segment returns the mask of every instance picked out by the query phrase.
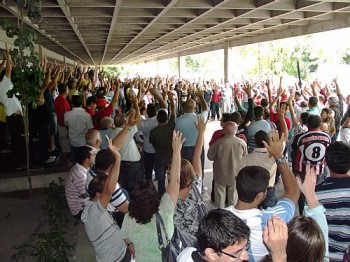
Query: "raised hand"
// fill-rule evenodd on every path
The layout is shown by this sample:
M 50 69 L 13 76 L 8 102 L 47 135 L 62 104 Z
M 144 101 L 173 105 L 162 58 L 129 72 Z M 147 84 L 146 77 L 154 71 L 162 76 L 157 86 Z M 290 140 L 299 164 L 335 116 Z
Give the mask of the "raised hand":
M 173 131 L 173 135 L 172 144 L 173 152 L 177 152 L 179 153 L 181 152 L 182 146 L 185 140 L 185 138 L 182 138 L 182 133 L 178 131 Z
M 268 145 L 264 140 L 263 143 L 270 154 L 270 155 L 276 159 L 283 156 L 283 151 L 284 147 L 283 145 L 283 141 L 285 141 L 285 135 L 283 132 L 279 138 L 279 132 L 276 130 L 274 130 L 269 133 L 269 141 Z
M 268 219 L 267 225 L 265 227 L 263 231 L 263 240 L 265 244 L 270 251 L 273 261 L 286 261 L 287 256 L 286 255 L 286 251 L 288 236 L 288 228 L 285 222 L 281 219 L 274 215 Z
M 205 132 L 206 126 L 206 122 L 204 117 L 202 116 L 198 116 L 197 119 L 196 127 L 199 133 L 200 132 Z

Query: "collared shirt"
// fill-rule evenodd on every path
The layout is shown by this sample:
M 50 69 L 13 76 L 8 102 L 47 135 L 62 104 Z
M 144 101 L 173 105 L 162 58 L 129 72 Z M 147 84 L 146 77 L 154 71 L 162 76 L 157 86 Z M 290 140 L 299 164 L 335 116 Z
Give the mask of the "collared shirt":
M 256 148 L 255 138 L 255 134 L 259 131 L 262 130 L 266 132 L 267 133 L 271 131 L 272 130 L 271 126 L 269 122 L 263 119 L 262 119 L 252 123 L 248 128 L 247 136 L 248 140 L 248 151 L 251 152 Z
M 184 113 L 183 115 L 176 119 L 175 127 L 175 131 L 176 130 L 181 132 L 183 137 L 186 138 L 186 139 L 183 146 L 186 147 L 190 147 L 195 146 L 198 134 L 198 131 L 196 127 L 197 117 L 198 116 L 194 113 Z M 205 120 L 206 121 L 208 117 L 208 111 L 204 111 L 197 115 L 202 116 L 203 116 Z
M 277 169 L 277 165 L 275 160 L 274 159 L 268 152 L 266 148 L 255 148 L 252 153 L 246 155 L 241 159 L 240 164 L 240 169 L 241 169 L 247 166 L 259 166 L 265 168 L 269 173 L 270 174 L 269 187 L 273 187 L 275 183 L 275 178 Z
M 13 114 L 19 111 L 22 115 L 22 107 L 20 102 L 18 99 L 15 95 L 11 98 L 8 97 L 7 94 L 8 91 L 13 89 L 13 85 L 10 79 L 5 75 L 4 75 L 3 79 L 0 83 L 0 102 L 4 105 L 6 113 L 7 116 L 11 116 Z
M 75 147 L 80 147 L 86 145 L 85 135 L 88 130 L 93 128 L 92 120 L 90 115 L 82 108 L 73 108 L 72 110 L 65 113 L 64 118 L 64 122 L 67 127 L 68 125 L 68 129 L 70 144 Z
M 71 169 L 65 181 L 65 194 L 66 198 L 70 211 L 73 216 L 78 214 L 82 209 L 83 211 L 83 204 L 84 200 L 83 196 L 86 194 L 85 187 L 87 176 L 87 174 L 88 170 L 86 169 L 78 163 L 76 163 Z
M 138 149 L 134 139 L 134 135 L 136 134 L 138 130 L 136 126 L 133 126 L 130 132 L 128 132 L 128 135 L 120 149 L 119 152 L 121 156 L 121 160 L 123 161 L 127 161 L 136 162 L 140 160 L 141 156 Z M 122 130 L 122 128 L 115 128 L 110 135 L 110 139 L 114 139 Z
M 145 152 L 150 153 L 155 153 L 155 150 L 151 143 L 149 141 L 150 134 L 151 130 L 155 128 L 158 124 L 157 117 L 155 116 L 141 121 L 139 128 L 139 131 L 142 131 L 144 145 L 143 145 Z

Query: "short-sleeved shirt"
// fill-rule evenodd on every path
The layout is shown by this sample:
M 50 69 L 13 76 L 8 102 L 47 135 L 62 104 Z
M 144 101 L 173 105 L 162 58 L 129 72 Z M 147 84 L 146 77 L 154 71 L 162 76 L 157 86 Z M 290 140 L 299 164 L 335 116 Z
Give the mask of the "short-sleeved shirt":
M 199 251 L 195 248 L 191 247 L 187 247 L 181 252 L 177 258 L 177 262 L 207 262 L 207 260 L 206 260 L 199 255 Z
M 262 232 L 267 223 L 268 219 L 275 215 L 276 215 L 288 223 L 292 219 L 294 215 L 295 209 L 295 204 L 290 200 L 286 198 L 282 198 L 277 202 L 276 206 L 269 208 L 265 210 L 254 209 L 244 210 L 238 210 L 231 206 L 227 208 L 227 209 L 240 218 L 248 225 L 251 231 L 250 237 L 251 245 L 249 252 L 249 261 L 251 262 L 260 261 L 263 257 L 269 253 L 266 247 L 263 243 Z
M 22 108 L 20 102 L 16 96 L 15 95 L 11 98 L 7 97 L 7 92 L 13 88 L 13 85 L 10 79 L 5 75 L 4 75 L 3 79 L 0 83 L 0 102 L 4 105 L 7 117 L 8 116 L 10 116 L 18 111 L 22 113 Z
M 112 211 L 111 212 L 115 211 L 115 208 L 117 208 L 127 201 L 126 197 L 123 192 L 118 183 L 117 182 L 115 190 L 112 195 L 112 197 L 108 206 L 108 211 Z M 88 192 L 88 188 L 89 184 L 93 178 L 99 174 L 100 172 L 98 171 L 93 167 L 88 170 L 87 175 L 85 187 L 87 196 L 89 195 Z M 106 174 L 102 173 L 100 174 L 104 175 Z
M 87 176 L 87 174 L 88 170 L 86 169 L 78 163 L 76 163 L 71 169 L 65 181 L 65 194 L 66 198 L 70 211 L 73 216 L 78 214 L 83 208 L 83 204 L 84 200 L 83 195 L 86 195 L 85 187 Z
M 85 207 L 81 217 L 82 222 L 84 223 L 84 227 L 89 240 L 94 248 L 96 259 L 97 262 L 122 261 L 125 255 L 127 247 L 120 233 L 120 229 L 111 216 L 108 211 L 104 208 L 99 200 L 95 202 L 91 201 L 87 199 L 85 202 Z
M 258 131 L 262 130 L 266 132 L 267 133 L 271 131 L 272 129 L 270 123 L 267 121 L 262 119 L 254 122 L 249 126 L 247 130 L 248 146 L 248 152 L 250 153 L 254 150 L 256 146 L 255 139 L 255 135 Z
M 315 171 L 317 175 L 321 175 L 323 173 L 324 165 L 324 160 L 326 149 L 330 144 L 331 140 L 330 136 L 326 133 L 321 131 L 309 131 L 309 132 L 298 134 L 294 139 L 292 145 L 292 163 L 293 171 L 297 174 L 306 174 L 306 165 L 308 162 L 316 167 Z
M 196 143 L 198 132 L 197 127 L 196 129 L 197 115 L 194 113 L 184 113 L 183 115 L 178 118 L 177 118 L 176 122 L 175 127 L 176 130 L 182 132 L 183 137 L 186 138 L 186 139 L 183 145 L 185 147 L 194 147 Z M 205 120 L 206 121 L 208 117 L 208 111 L 204 111 L 199 114 L 199 116 L 203 116 Z
M 65 113 L 64 116 L 64 122 L 67 127 L 68 125 L 68 131 L 69 139 L 71 146 L 78 147 L 85 146 L 86 144 L 85 135 L 88 130 L 93 128 L 92 120 L 90 115 L 82 108 L 73 108 L 72 110 Z
M 134 139 L 134 135 L 136 134 L 138 130 L 136 126 L 132 126 L 130 133 L 129 131 L 126 139 L 121 147 L 119 151 L 121 156 L 121 160 L 123 161 L 127 161 L 136 162 L 140 160 L 141 156 L 138 149 Z M 110 137 L 110 139 L 114 139 L 122 130 L 122 128 L 116 128 L 111 132 Z
M 121 231 L 121 235 L 123 239 L 128 239 L 134 244 L 135 250 L 135 258 L 137 262 L 161 262 L 161 252 L 159 248 L 157 232 L 156 225 L 156 215 L 154 214 L 150 222 L 146 224 L 141 224 L 136 222 L 135 218 L 131 218 L 129 214 L 126 214 L 123 223 Z M 164 222 L 165 228 L 169 238 L 171 238 L 173 234 L 174 230 L 174 222 L 173 218 L 174 212 L 174 205 L 172 197 L 169 194 L 165 193 L 162 197 L 158 212 L 161 216 Z
M 95 128 L 99 130 L 101 128 L 100 121 L 105 117 L 111 117 L 114 109 L 112 104 L 109 104 L 107 107 L 101 110 L 96 111 L 94 117 L 95 121 L 94 122 Z
M 60 95 L 55 99 L 55 100 L 54 104 L 57 117 L 57 122 L 59 126 L 63 127 L 65 126 L 64 119 L 64 114 L 71 109 L 71 108 L 67 100 L 64 96 Z
M 194 236 L 197 232 L 199 224 L 198 213 L 198 203 L 199 199 L 198 198 L 201 194 L 202 178 L 197 175 L 191 186 L 188 196 L 186 200 L 178 199 L 175 211 L 174 218 L 174 223 L 179 230 L 184 231 Z M 198 196 L 195 191 L 195 189 L 199 194 Z

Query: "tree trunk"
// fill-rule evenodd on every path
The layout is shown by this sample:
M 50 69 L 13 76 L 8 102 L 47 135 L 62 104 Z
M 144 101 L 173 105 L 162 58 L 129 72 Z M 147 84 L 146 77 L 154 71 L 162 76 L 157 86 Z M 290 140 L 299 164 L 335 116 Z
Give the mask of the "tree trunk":
M 28 181 L 29 185 L 29 190 L 30 196 L 32 199 L 32 183 L 30 171 L 30 162 L 29 137 L 29 119 L 28 110 L 28 106 L 22 106 L 24 115 L 23 117 L 24 127 L 24 132 L 26 148 L 26 164 Z

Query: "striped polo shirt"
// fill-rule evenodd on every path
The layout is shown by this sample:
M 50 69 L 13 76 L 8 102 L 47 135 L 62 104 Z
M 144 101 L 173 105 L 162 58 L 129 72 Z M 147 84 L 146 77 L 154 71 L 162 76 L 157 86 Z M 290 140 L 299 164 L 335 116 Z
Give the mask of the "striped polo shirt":
M 342 261 L 343 255 L 346 248 L 350 241 L 350 177 L 338 178 L 328 177 L 324 182 L 316 187 L 316 194 L 319 201 L 326 209 L 325 213 L 329 229 L 329 254 L 332 261 Z

